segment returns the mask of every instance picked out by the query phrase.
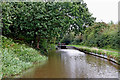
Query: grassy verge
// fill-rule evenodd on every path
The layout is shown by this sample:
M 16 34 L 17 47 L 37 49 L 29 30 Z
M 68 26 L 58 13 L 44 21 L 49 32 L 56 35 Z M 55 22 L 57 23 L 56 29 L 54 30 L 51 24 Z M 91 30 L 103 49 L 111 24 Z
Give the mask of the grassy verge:
M 67 45 L 69 46 L 73 46 L 85 51 L 90 52 L 91 52 L 95 53 L 109 56 L 109 58 L 112 58 L 118 61 L 119 61 L 119 57 L 118 52 L 120 51 L 109 49 L 101 49 L 94 47 L 90 47 L 78 45 Z
M 31 67 L 36 63 L 38 63 L 42 61 L 47 59 L 47 57 L 43 56 L 40 55 L 40 52 L 34 49 L 29 47 L 24 44 L 14 43 L 12 39 L 8 39 L 8 38 L 2 36 L 2 49 L 0 50 L 2 53 L 2 74 L 0 76 L 2 75 L 2 77 L 7 77 L 21 73 L 22 71 L 27 69 Z

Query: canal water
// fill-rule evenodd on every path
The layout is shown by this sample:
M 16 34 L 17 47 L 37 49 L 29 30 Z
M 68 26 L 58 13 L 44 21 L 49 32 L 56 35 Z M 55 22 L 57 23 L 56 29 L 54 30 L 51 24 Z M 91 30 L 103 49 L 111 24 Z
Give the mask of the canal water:
M 45 61 L 40 63 L 41 64 L 37 65 L 30 69 L 26 71 L 21 75 L 20 74 L 20 78 L 118 78 L 118 65 L 115 64 L 104 59 L 90 55 L 88 55 L 84 53 L 77 50 L 69 49 L 62 49 L 55 51 L 51 51 L 49 57 L 48 56 L 48 60 Z

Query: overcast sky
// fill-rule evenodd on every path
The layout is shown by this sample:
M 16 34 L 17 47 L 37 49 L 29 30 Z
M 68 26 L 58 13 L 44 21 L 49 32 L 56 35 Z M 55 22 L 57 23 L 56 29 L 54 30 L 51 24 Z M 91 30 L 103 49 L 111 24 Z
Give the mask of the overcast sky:
M 99 21 L 103 21 L 107 23 L 111 21 L 111 20 L 115 23 L 119 22 L 118 21 L 118 3 L 120 0 L 84 0 L 85 3 L 87 3 L 87 8 L 88 6 L 89 12 L 90 12 L 94 15 L 92 16 L 97 18 L 96 22 L 97 21 L 98 22 Z

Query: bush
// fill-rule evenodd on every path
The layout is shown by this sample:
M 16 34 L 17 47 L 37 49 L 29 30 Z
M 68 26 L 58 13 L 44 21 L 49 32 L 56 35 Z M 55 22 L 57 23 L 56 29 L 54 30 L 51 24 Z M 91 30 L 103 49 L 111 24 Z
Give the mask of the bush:
M 97 23 L 93 25 L 95 26 L 88 27 L 84 32 L 83 36 L 83 40 L 82 44 L 86 45 L 87 46 L 93 47 L 108 48 L 118 49 L 119 40 L 118 31 L 118 25 L 111 24 L 111 25 L 106 24 L 102 22 L 103 23 Z

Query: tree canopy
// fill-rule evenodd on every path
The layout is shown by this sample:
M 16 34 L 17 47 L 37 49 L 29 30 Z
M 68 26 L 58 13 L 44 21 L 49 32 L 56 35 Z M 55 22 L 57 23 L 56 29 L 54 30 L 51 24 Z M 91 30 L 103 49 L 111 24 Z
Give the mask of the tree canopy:
M 41 40 L 41 42 L 44 40 L 49 43 L 56 39 L 57 40 L 58 40 L 65 34 L 70 32 L 74 32 L 76 33 L 81 31 L 84 30 L 85 26 L 88 25 L 92 25 L 92 24 L 95 20 L 95 18 L 93 18 L 91 13 L 89 13 L 86 3 L 85 4 L 82 0 L 81 2 L 3 2 L 2 5 L 2 11 L 3 19 L 2 17 L 3 27 L 3 35 L 10 37 L 17 38 L 24 38 L 24 41 L 28 42 L 26 43 L 30 43 L 33 41 L 34 44 L 40 43 Z

